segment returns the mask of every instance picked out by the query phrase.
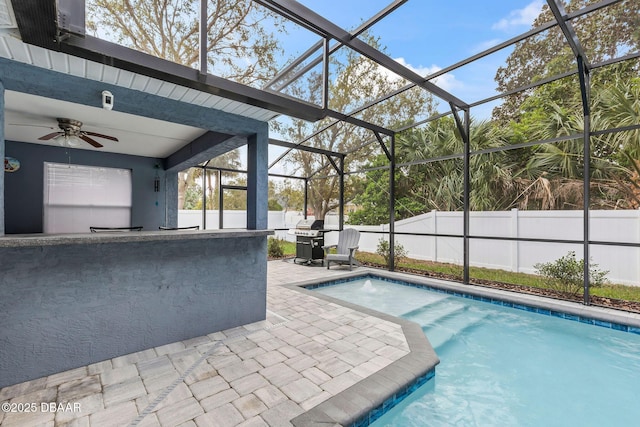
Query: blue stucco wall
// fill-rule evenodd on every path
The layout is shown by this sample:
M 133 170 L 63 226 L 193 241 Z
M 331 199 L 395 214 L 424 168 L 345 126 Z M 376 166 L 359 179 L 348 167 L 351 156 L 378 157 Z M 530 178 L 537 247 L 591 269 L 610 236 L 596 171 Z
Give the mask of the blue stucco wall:
M 165 172 L 165 186 L 164 184 L 165 191 L 166 207 L 165 222 L 168 227 L 178 227 L 178 203 L 177 203 L 179 195 L 178 186 L 178 177 L 177 172 Z
M 264 229 L 268 228 L 268 132 L 267 125 L 265 122 L 264 131 L 250 136 L 248 139 L 248 156 L 247 195 L 247 227 L 250 229 Z
M 266 312 L 266 236 L 191 240 L 58 245 L 54 246 L 0 248 L 0 367 L 0 388 L 118 356 L 265 319 Z
M 4 85 L 0 80 L 0 158 L 4 165 L 5 152 L 5 146 L 4 131 L 5 127 L 4 122 L 5 118 L 4 111 Z M 0 236 L 4 235 L 5 231 L 5 226 L 4 189 L 5 175 L 7 175 L 4 171 L 4 166 L 2 172 L 0 175 L 0 201 L 3 201 L 0 204 Z
M 159 226 L 165 225 L 166 185 L 161 185 L 158 193 L 154 192 L 153 182 L 157 170 L 154 165 L 162 165 L 161 159 L 77 149 L 68 149 L 61 147 L 6 141 L 6 155 L 17 158 L 21 163 L 21 168 L 16 172 L 5 175 L 5 234 L 24 233 L 41 233 L 43 229 L 43 162 L 68 163 L 91 166 L 123 168 L 132 170 L 132 226 L 143 226 L 145 230 L 157 230 Z M 158 172 L 163 183 L 164 173 L 161 168 Z M 177 206 L 177 195 L 169 201 Z M 173 175 L 177 183 L 177 175 Z

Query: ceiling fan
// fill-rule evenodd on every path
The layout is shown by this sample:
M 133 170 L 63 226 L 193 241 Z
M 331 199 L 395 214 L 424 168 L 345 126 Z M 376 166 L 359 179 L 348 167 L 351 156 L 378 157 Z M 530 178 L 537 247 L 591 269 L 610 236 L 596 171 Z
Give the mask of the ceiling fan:
M 38 138 L 39 140 L 62 139 L 61 145 L 75 146 L 79 145 L 79 140 L 85 141 L 94 147 L 99 148 L 104 146 L 90 137 L 98 137 L 118 142 L 117 138 L 107 135 L 81 130 L 82 126 L 82 122 L 73 119 L 63 118 L 57 118 L 58 125 L 61 130 L 56 132 L 51 133 Z

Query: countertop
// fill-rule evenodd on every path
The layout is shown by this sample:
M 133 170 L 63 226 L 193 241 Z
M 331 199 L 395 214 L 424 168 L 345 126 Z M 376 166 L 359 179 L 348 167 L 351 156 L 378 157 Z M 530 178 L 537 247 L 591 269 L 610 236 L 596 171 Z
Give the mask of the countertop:
M 222 230 L 200 230 L 138 231 L 84 233 L 72 234 L 37 234 L 7 235 L 0 237 L 0 248 L 53 246 L 57 245 L 117 243 L 163 241 L 173 241 L 207 239 L 241 238 L 266 236 L 274 234 L 274 231 L 266 230 L 226 229 Z

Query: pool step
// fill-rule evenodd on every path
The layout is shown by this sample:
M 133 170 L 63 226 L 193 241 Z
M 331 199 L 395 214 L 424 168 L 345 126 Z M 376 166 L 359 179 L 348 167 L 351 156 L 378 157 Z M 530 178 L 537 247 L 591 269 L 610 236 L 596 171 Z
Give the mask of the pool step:
M 449 298 L 445 298 L 441 300 L 414 310 L 407 313 L 401 316 L 408 320 L 414 321 L 424 327 L 441 321 L 447 317 L 451 316 L 464 310 L 465 308 L 464 304 L 453 301 Z
M 435 307 L 441 304 L 442 302 L 451 299 L 447 296 L 438 294 L 432 295 L 427 294 L 419 299 L 414 300 L 404 301 L 402 304 L 392 308 L 387 312 L 395 316 L 406 318 L 411 315 L 427 309 L 430 307 Z M 428 295 L 428 299 L 424 297 Z
M 490 314 L 487 313 L 468 310 L 464 310 L 454 315 L 446 317 L 440 322 L 433 324 L 427 325 L 422 328 L 432 346 L 436 350 L 462 334 L 466 330 L 478 324 Z

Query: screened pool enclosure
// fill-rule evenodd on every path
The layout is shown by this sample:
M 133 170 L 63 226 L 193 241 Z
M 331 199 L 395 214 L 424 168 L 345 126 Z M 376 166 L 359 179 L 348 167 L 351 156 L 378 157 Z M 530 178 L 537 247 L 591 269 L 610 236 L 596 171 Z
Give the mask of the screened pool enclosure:
M 496 281 L 526 281 L 536 266 L 574 254 L 582 274 L 582 303 L 590 305 L 594 266 L 609 272 L 611 282 L 640 287 L 640 45 L 640 0 L 564 0 L 470 3 L 462 7 L 418 1 L 299 2 L 288 0 L 222 1 L 157 1 L 63 0 L 56 2 L 14 1 L 15 14 L 24 41 L 180 86 L 168 96 L 199 104 L 199 90 L 222 98 L 216 109 L 229 100 L 248 104 L 234 114 L 258 114 L 250 108 L 260 107 L 260 119 L 271 123 L 269 166 L 276 205 L 320 218 L 334 212 L 338 229 L 355 226 L 375 241 L 388 240 L 388 269 L 397 269 L 395 249 L 408 249 L 408 257 L 459 268 L 453 276 L 466 284 L 486 281 L 486 268 L 523 274 Z M 207 161 L 185 173 L 182 200 L 191 198 L 191 209 L 208 210 L 232 206 L 246 188 L 242 152 Z M 205 227 L 224 227 L 221 214 L 219 224 L 201 224 Z

